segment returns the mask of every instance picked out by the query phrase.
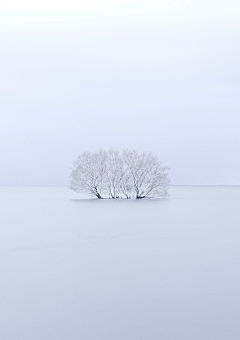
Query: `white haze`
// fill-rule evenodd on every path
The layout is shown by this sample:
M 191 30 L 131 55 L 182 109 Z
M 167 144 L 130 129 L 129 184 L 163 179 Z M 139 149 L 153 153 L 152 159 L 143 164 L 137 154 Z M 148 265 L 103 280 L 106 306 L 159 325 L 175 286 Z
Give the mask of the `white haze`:
M 67 185 L 69 168 L 78 154 L 86 150 L 93 151 L 100 147 L 133 148 L 145 151 L 153 151 L 171 170 L 172 184 L 240 184 L 239 129 L 239 93 L 240 87 L 239 62 L 240 52 L 239 34 L 240 30 L 239 21 L 240 3 L 236 1 L 155 1 L 91 1 L 87 3 L 71 1 L 17 1 L 11 0 L 1 5 L 0 18 L 1 69 L 0 88 L 0 107 L 1 117 L 0 152 L 1 158 L 0 185 Z
M 1 214 L 0 263 L 1 275 L 0 284 L 1 300 L 0 323 L 0 338 L 5 340 L 137 340 L 161 339 L 194 340 L 240 340 L 239 320 L 240 316 L 239 291 L 240 282 L 239 263 L 240 187 L 180 187 L 171 187 L 171 200 L 80 200 L 78 195 L 72 194 L 64 187 L 0 187 Z

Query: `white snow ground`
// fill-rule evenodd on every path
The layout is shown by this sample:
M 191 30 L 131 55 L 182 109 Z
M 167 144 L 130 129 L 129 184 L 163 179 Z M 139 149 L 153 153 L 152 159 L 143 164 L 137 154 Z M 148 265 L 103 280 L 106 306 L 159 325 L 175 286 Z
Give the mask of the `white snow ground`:
M 240 340 L 240 334 L 240 187 L 197 187 L 171 187 L 171 198 L 163 201 L 127 200 L 80 200 L 78 195 L 71 193 L 64 187 L 0 187 L 0 270 L 0 307 L 0 339 L 7 340 Z

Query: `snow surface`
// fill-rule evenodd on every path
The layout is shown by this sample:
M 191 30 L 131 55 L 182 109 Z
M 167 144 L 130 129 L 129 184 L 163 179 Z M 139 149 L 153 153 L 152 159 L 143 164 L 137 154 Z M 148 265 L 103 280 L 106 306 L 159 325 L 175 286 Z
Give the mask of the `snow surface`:
M 82 199 L 64 187 L 0 187 L 0 221 L 1 225 L 0 244 L 0 291 L 1 297 L 0 320 L 0 339 L 7 340 L 191 340 L 240 340 L 240 321 L 240 187 L 171 187 L 169 200 L 104 200 Z

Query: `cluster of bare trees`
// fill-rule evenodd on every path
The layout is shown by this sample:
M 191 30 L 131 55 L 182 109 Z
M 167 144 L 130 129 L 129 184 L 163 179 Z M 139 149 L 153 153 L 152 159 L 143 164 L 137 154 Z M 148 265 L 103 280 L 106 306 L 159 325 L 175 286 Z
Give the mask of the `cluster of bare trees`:
M 139 153 L 135 150 L 124 150 L 120 152 L 114 149 L 108 150 L 100 150 L 94 153 L 85 152 L 80 155 L 74 163 L 74 167 L 70 176 L 71 180 L 70 187 L 73 191 L 80 193 L 85 193 L 98 198 L 134 198 L 138 199 L 147 198 L 166 198 L 168 194 L 168 188 L 170 181 L 167 171 L 170 169 L 162 165 L 158 158 L 149 153 Z

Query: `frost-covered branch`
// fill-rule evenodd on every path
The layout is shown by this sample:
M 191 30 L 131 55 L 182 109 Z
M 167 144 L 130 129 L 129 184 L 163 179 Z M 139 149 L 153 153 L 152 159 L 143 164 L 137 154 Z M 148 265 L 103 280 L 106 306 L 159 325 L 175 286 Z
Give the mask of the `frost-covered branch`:
M 123 197 L 140 199 L 145 198 L 164 198 L 168 196 L 168 189 L 170 181 L 168 174 L 169 168 L 162 165 L 158 158 L 149 153 L 143 153 L 139 154 L 136 150 L 125 150 L 121 153 L 117 150 L 111 149 L 109 150 L 100 150 L 94 153 L 85 152 L 80 155 L 74 163 L 74 168 L 72 168 L 70 189 L 76 192 L 88 194 L 99 199 L 104 197 L 104 195 L 114 199 Z

